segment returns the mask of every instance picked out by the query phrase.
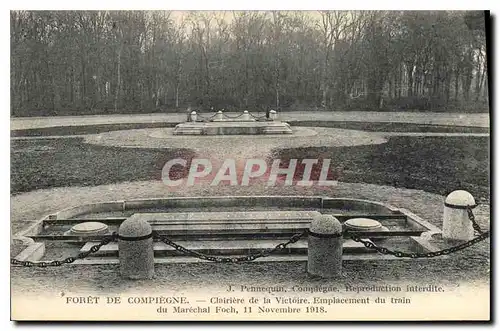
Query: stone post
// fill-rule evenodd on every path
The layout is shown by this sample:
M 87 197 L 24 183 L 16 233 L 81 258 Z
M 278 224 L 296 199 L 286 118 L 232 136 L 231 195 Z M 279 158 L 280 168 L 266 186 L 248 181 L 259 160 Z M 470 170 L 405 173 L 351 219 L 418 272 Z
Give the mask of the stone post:
M 251 120 L 250 115 L 248 111 L 249 110 L 245 110 L 243 113 L 242 118 L 243 121 L 249 121 Z
M 219 110 L 216 114 L 215 119 L 215 120 L 220 121 L 222 121 L 224 119 L 223 112 Z
M 118 232 L 118 243 L 119 253 L 120 273 L 123 278 L 134 279 L 151 279 L 154 275 L 154 255 L 153 246 L 152 229 L 148 222 L 140 219 L 126 219 L 120 226 Z
M 457 190 L 450 193 L 445 199 L 443 215 L 443 239 L 447 239 L 467 241 L 473 239 L 474 235 L 474 230 L 466 209 L 467 205 L 473 208 L 477 205 L 474 198 L 469 192 L 462 190 Z
M 192 111 L 190 115 L 191 120 L 192 122 L 196 122 L 197 118 L 197 113 L 196 111 Z
M 323 278 L 340 277 L 342 270 L 342 256 L 343 246 L 342 225 L 336 218 L 330 215 L 321 215 L 314 218 L 310 225 L 308 239 L 308 254 L 307 271 L 310 275 L 319 276 Z
M 269 118 L 274 121 L 275 120 L 277 119 L 277 112 L 274 110 L 270 110 L 269 114 Z

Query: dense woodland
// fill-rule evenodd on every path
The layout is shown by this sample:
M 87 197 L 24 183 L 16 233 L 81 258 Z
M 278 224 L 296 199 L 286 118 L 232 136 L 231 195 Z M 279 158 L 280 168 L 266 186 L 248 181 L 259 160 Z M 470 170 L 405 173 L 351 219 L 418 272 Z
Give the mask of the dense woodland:
M 483 111 L 487 109 L 488 89 L 484 12 L 369 11 L 229 12 L 107 11 L 11 11 L 11 110 L 13 116 L 178 111 L 191 107 L 197 109 L 238 109 L 261 110 L 272 108 L 286 110 L 380 110 Z

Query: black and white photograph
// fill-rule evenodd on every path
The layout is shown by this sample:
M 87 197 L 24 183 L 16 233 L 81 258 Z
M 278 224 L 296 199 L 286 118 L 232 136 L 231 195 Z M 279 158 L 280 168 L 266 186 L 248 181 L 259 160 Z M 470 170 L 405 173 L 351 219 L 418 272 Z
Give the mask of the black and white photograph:
M 491 19 L 489 10 L 106 10 L 10 10 L 10 319 L 19 321 L 490 321 L 491 253 L 490 177 L 491 51 Z

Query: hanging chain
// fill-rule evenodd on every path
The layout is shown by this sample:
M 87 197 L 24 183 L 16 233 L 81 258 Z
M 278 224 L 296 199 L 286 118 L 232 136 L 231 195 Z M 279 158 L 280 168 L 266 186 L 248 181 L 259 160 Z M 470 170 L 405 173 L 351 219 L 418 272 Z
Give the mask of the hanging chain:
M 193 250 L 188 249 L 176 243 L 164 236 L 156 234 L 155 238 L 172 247 L 176 250 L 186 255 L 192 256 L 204 260 L 215 262 L 229 263 L 233 263 L 247 261 L 252 261 L 258 258 L 270 256 L 272 254 L 284 250 L 288 245 L 296 242 L 302 237 L 309 232 L 306 230 L 301 233 L 298 233 L 292 236 L 287 242 L 281 243 L 277 245 L 273 248 L 268 250 L 262 250 L 255 254 L 250 254 L 245 256 L 235 257 L 223 257 L 207 255 Z
M 475 230 L 479 235 L 472 239 L 456 246 L 433 252 L 421 253 L 409 253 L 378 246 L 371 241 L 359 238 L 354 232 L 345 230 L 343 234 L 354 241 L 362 243 L 367 248 L 375 250 L 381 254 L 390 255 L 400 258 L 404 257 L 413 258 L 430 258 L 450 254 L 462 250 L 486 239 L 491 235 L 489 231 L 483 232 L 477 223 L 471 207 L 467 207 L 468 216 Z M 274 248 L 243 256 L 235 257 L 223 257 L 207 255 L 184 247 L 172 241 L 167 236 L 159 235 L 156 231 L 152 237 L 172 247 L 176 250 L 186 255 L 192 256 L 204 260 L 222 263 L 232 263 L 248 261 L 252 261 L 262 257 L 266 257 L 283 250 L 289 245 L 295 243 L 308 233 L 308 229 L 302 232 L 295 234 L 286 242 L 278 244 Z M 65 259 L 48 262 L 21 261 L 16 259 L 11 259 L 11 264 L 29 267 L 39 267 L 60 266 L 64 264 L 70 264 L 79 259 L 83 259 L 93 253 L 97 252 L 102 246 L 106 245 L 118 238 L 116 231 L 113 234 L 92 247 L 87 252 L 80 252 L 77 256 L 69 257 Z
M 244 113 L 242 113 L 236 116 L 231 116 L 227 115 L 224 111 L 223 116 L 230 119 L 236 119 L 244 115 Z
M 218 115 L 218 113 L 213 114 L 213 115 L 207 117 L 200 113 L 197 113 L 197 115 L 200 119 L 205 120 L 210 120 L 214 118 L 214 117 Z M 223 112 L 223 116 L 229 119 L 236 119 L 244 115 L 244 113 L 234 116 L 230 116 Z M 262 119 L 267 117 L 265 115 L 261 116 L 256 116 L 251 113 L 249 113 L 249 115 L 256 119 Z
M 75 256 L 66 258 L 62 260 L 56 260 L 48 262 L 44 261 L 21 261 L 14 258 L 11 259 L 11 265 L 16 265 L 28 267 L 42 267 L 42 268 L 46 267 L 61 266 L 65 264 L 70 264 L 79 259 L 83 259 L 93 253 L 99 251 L 102 246 L 106 245 L 115 240 L 117 237 L 116 231 L 112 235 L 106 238 L 99 243 L 91 247 L 88 251 L 82 252 Z
M 256 116 L 251 113 L 249 113 L 251 117 L 252 116 L 254 119 L 259 120 L 264 118 L 268 118 L 267 117 L 266 115 L 259 116 Z
M 214 114 L 208 117 L 206 117 L 203 115 L 199 113 L 197 113 L 197 116 L 201 118 L 199 119 L 206 120 L 210 120 L 216 116 L 218 114 Z
M 382 254 L 391 255 L 398 257 L 421 258 L 430 258 L 439 256 L 443 255 L 447 255 L 454 252 L 462 250 L 488 238 L 489 238 L 489 231 L 483 233 L 469 241 L 463 243 L 459 245 L 441 250 L 439 251 L 423 253 L 411 253 L 403 252 L 396 250 L 391 250 L 384 247 L 380 247 L 376 245 L 372 242 L 367 240 L 362 239 L 356 236 L 351 232 L 349 232 L 350 238 L 355 241 L 362 243 L 366 248 L 373 249 Z
M 473 214 L 472 207 L 468 206 L 467 207 L 467 211 L 468 217 L 472 224 L 473 228 L 478 234 L 482 234 L 483 232 L 479 225 L 476 221 L 475 219 L 475 215 Z
M 449 254 L 464 249 L 473 245 L 488 238 L 490 234 L 489 230 L 484 233 L 476 221 L 471 206 L 467 206 L 466 211 L 467 209 L 468 216 L 471 222 L 474 229 L 479 235 L 472 239 L 468 241 L 453 247 L 447 248 L 439 251 L 423 253 L 411 253 L 403 252 L 396 250 L 391 250 L 384 247 L 380 247 L 376 245 L 372 242 L 367 240 L 364 240 L 354 235 L 353 232 L 347 232 L 350 236 L 352 240 L 362 243 L 364 246 L 370 249 L 373 249 L 382 254 L 391 255 L 398 257 L 421 258 L 430 258 Z

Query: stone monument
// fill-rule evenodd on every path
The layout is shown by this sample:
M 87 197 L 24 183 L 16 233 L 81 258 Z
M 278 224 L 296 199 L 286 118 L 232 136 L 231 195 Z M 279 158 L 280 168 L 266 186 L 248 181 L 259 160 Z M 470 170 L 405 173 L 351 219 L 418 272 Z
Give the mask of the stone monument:
M 255 135 L 278 134 L 292 134 L 293 132 L 289 124 L 278 120 L 276 111 L 272 110 L 269 113 L 269 117 L 265 116 L 259 117 L 253 115 L 247 110 L 236 116 L 229 116 L 219 109 L 215 114 L 208 117 L 205 117 L 195 111 L 191 111 L 188 122 L 178 124 L 173 131 L 173 135 Z

